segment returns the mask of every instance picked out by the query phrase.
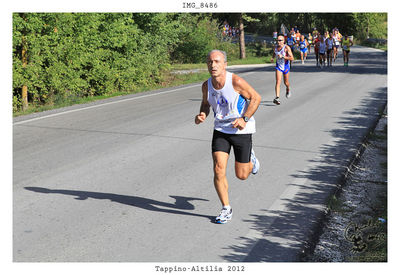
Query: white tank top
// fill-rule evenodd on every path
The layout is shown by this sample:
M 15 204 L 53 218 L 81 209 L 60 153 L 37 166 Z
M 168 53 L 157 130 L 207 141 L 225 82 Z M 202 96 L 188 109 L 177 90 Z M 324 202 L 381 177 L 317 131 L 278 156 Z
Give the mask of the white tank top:
M 340 45 L 340 42 L 338 37 L 336 36 L 332 37 L 334 38 L 334 45 Z
M 256 132 L 255 125 L 255 120 L 253 116 L 248 121 L 245 128 L 241 130 L 232 127 L 232 123 L 235 119 L 243 117 L 243 115 L 246 111 L 248 106 L 248 101 L 242 96 L 234 90 L 232 82 L 232 73 L 226 71 L 226 79 L 225 84 L 223 88 L 219 90 L 215 89 L 212 84 L 211 77 L 208 80 L 208 101 L 214 112 L 214 129 L 221 132 L 229 134 L 252 134 Z
M 282 70 L 286 69 L 285 68 L 286 63 L 288 63 L 288 61 L 283 58 L 286 56 L 285 47 L 287 46 L 284 44 L 281 50 L 278 50 L 276 46 L 274 52 L 275 50 L 276 62 L 277 66 Z M 282 55 L 282 58 L 277 57 L 280 55 Z

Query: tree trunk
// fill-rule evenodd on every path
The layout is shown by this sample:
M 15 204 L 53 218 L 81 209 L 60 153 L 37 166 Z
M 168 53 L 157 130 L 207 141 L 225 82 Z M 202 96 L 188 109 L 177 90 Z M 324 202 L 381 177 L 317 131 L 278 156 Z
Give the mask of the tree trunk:
M 28 89 L 27 85 L 23 85 L 22 88 L 22 110 L 26 110 L 28 107 Z M 27 52 L 25 40 L 26 39 L 22 38 L 22 62 L 23 68 L 26 68 L 27 64 Z
M 239 42 L 240 48 L 240 59 L 245 59 L 246 57 L 245 48 L 245 44 L 244 27 L 242 13 L 240 13 L 239 20 L 240 39 L 240 44 Z

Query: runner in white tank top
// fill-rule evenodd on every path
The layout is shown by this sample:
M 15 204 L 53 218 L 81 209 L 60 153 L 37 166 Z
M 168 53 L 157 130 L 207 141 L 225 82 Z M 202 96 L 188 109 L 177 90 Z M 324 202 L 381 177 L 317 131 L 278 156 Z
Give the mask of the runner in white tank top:
M 222 210 L 215 220 L 216 223 L 224 224 L 232 218 L 232 209 L 229 202 L 228 187 L 226 172 L 229 155 L 232 146 L 235 154 L 235 171 L 236 177 L 242 180 L 246 180 L 251 173 L 255 174 L 259 171 L 260 164 L 252 148 L 252 135 L 255 131 L 255 121 L 253 117 L 261 101 L 260 95 L 243 79 L 236 75 L 226 71 L 227 62 L 226 57 L 226 53 L 218 50 L 214 50 L 209 53 L 207 60 L 208 69 L 211 76 L 202 86 L 202 101 L 199 114 L 195 116 L 195 123 L 198 124 L 204 122 L 210 111 L 210 107 L 213 108 L 215 119 L 212 143 L 212 154 L 214 166 L 214 185 L 222 205 Z
M 290 48 L 284 44 L 285 40 L 284 36 L 280 33 L 277 40 L 278 45 L 275 47 L 273 56 L 271 60 L 272 63 L 276 56 L 275 81 L 276 79 L 275 86 L 275 97 L 273 101 L 274 104 L 279 105 L 281 104 L 280 99 L 280 87 L 282 80 L 282 76 L 286 87 L 286 96 L 288 99 L 291 95 L 289 79 L 290 71 L 290 61 L 294 60 L 292 52 Z

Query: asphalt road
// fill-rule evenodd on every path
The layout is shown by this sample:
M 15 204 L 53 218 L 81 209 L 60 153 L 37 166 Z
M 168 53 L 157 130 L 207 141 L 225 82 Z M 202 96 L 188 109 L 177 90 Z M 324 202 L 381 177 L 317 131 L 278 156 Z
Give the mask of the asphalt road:
M 335 189 L 355 152 L 387 101 L 387 55 L 377 50 L 355 46 L 352 50 L 349 68 L 343 67 L 341 56 L 332 68 L 316 69 L 313 54 L 304 66 L 295 62 L 290 75 L 293 95 L 289 100 L 283 97 L 280 107 L 271 103 L 274 97 L 274 70 L 272 66 L 239 69 L 232 69 L 249 82 L 262 96 L 262 102 L 256 114 L 257 132 L 253 138 L 255 152 L 261 163 L 260 173 L 244 182 L 234 178 L 233 155 L 229 162 L 228 177 L 233 218 L 229 224 L 221 225 L 212 222 L 221 207 L 213 185 L 211 152 L 212 116 L 202 125 L 194 125 L 194 116 L 198 113 L 201 97 L 201 83 L 122 97 L 23 117 L 15 118 L 13 126 L 13 260 L 17 262 L 213 262 L 274 262 L 296 261 L 315 230 L 329 194 Z

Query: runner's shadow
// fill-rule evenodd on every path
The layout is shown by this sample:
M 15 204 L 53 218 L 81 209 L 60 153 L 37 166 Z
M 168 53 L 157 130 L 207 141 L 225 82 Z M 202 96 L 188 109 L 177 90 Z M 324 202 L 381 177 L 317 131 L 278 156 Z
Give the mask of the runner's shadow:
M 113 202 L 119 203 L 132 206 L 151 211 L 174 214 L 193 216 L 206 218 L 213 222 L 214 222 L 215 217 L 187 212 L 182 210 L 193 210 L 195 209 L 194 205 L 189 202 L 192 201 L 198 200 L 203 201 L 209 201 L 206 199 L 189 197 L 175 196 L 168 196 L 175 199 L 175 203 L 169 203 L 141 197 L 121 195 L 109 193 L 70 190 L 50 189 L 39 187 L 25 187 L 25 189 L 31 191 L 40 193 L 51 194 L 58 194 L 74 196 L 76 200 L 85 200 L 89 198 L 103 200 L 109 200 Z
M 278 106 L 272 102 L 274 101 L 262 101 L 261 100 L 260 105 L 265 106 Z

